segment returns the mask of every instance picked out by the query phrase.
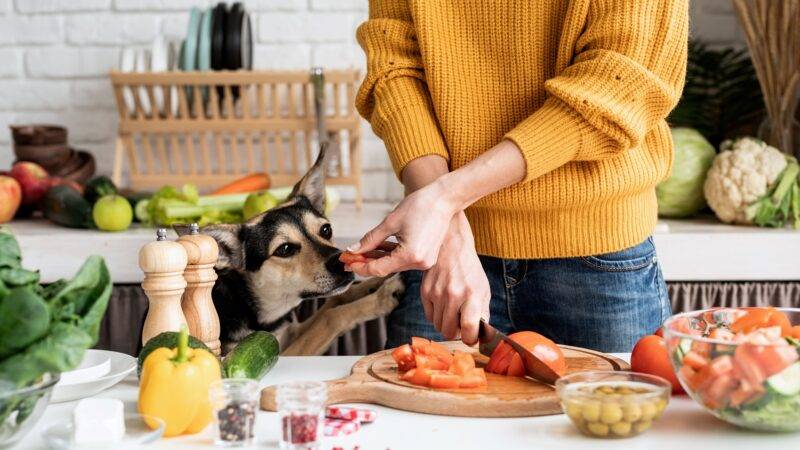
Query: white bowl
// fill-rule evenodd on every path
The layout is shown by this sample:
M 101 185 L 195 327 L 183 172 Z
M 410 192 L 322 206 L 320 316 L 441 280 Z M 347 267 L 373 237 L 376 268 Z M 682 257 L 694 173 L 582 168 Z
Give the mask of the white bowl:
M 107 374 L 98 378 L 90 379 L 71 384 L 63 385 L 55 385 L 50 403 L 56 403 L 76 400 L 94 395 L 116 384 L 137 368 L 137 362 L 136 358 L 126 354 L 111 351 L 97 350 L 89 349 L 84 359 L 98 359 L 105 358 L 109 360 L 110 368 Z

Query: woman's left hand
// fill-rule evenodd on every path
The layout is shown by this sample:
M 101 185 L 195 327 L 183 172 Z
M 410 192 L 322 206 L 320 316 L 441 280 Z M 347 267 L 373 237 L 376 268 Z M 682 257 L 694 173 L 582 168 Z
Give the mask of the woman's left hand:
M 449 229 L 452 218 L 460 209 L 455 202 L 449 199 L 448 190 L 439 182 L 434 182 L 410 194 L 376 227 L 367 233 L 358 244 L 347 248 L 351 252 L 359 254 L 375 249 L 388 237 L 395 236 L 399 244 L 389 255 L 363 263 L 353 263 L 348 266 L 355 273 L 362 276 L 384 276 L 397 272 L 409 270 L 427 270 L 435 264 L 445 235 Z

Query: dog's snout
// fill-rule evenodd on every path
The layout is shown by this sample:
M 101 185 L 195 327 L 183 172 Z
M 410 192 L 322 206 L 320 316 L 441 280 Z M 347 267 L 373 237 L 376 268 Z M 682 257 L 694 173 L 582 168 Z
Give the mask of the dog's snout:
M 344 263 L 342 263 L 339 259 L 341 252 L 337 252 L 328 258 L 325 264 L 326 269 L 333 274 L 338 274 L 345 273 L 344 267 Z

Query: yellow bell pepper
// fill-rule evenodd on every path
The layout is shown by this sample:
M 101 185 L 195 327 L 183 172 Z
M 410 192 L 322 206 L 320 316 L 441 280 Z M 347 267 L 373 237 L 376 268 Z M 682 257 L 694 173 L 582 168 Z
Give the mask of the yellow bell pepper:
M 221 378 L 221 369 L 216 357 L 205 349 L 193 349 L 188 347 L 188 333 L 185 326 L 180 331 L 178 347 L 174 349 L 160 348 L 153 351 L 144 361 L 140 383 L 138 409 L 141 414 L 160 418 L 166 423 L 164 437 L 197 433 L 205 428 L 212 419 L 212 411 L 209 396 L 209 387 L 211 383 Z M 153 421 L 146 421 L 151 428 L 157 428 L 158 424 Z

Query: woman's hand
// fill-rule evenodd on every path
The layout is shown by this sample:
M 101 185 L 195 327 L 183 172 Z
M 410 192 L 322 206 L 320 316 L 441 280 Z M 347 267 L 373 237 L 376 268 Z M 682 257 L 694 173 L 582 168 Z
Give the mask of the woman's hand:
M 480 318 L 489 319 L 489 306 L 491 295 L 489 283 L 475 250 L 473 236 L 468 222 L 464 213 L 458 213 L 452 220 L 450 226 L 439 253 L 437 262 L 424 273 L 420 291 L 426 317 L 445 338 L 451 340 L 460 336 L 464 343 L 471 345 L 477 342 Z
M 454 216 L 460 209 L 456 202 L 449 199 L 448 191 L 440 182 L 434 182 L 410 194 L 376 227 L 367 233 L 358 244 L 347 249 L 352 252 L 359 254 L 375 249 L 388 237 L 395 236 L 399 245 L 387 256 L 364 263 L 355 263 L 348 265 L 354 273 L 363 276 L 384 276 L 396 272 L 408 270 L 427 270 L 435 264 L 446 233 Z

